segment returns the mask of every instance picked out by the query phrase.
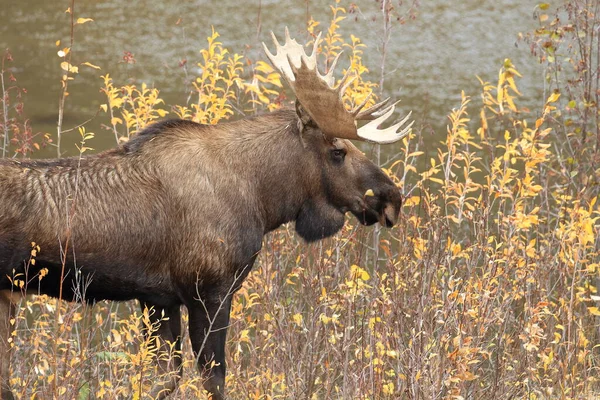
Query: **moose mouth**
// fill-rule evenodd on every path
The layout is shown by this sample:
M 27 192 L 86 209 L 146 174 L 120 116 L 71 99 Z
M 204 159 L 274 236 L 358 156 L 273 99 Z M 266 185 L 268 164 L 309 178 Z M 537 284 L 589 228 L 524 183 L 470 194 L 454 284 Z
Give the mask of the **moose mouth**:
M 384 205 L 380 203 L 371 207 L 368 205 L 361 201 L 358 209 L 351 211 L 354 216 L 358 219 L 361 224 L 369 226 L 379 222 L 381 226 L 388 227 L 392 227 L 395 225 L 398 216 L 393 205 L 388 203 Z

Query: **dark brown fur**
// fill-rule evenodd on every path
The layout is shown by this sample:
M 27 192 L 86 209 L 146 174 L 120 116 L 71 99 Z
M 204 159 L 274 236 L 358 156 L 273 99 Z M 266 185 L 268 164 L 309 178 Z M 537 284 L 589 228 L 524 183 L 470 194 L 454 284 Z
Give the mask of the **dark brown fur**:
M 179 306 L 186 305 L 190 315 L 190 335 L 194 351 L 199 352 L 199 367 L 207 379 L 204 387 L 218 398 L 222 398 L 225 372 L 224 347 L 232 290 L 236 290 L 250 270 L 261 247 L 263 235 L 285 223 L 295 221 L 297 232 L 309 242 L 332 235 L 342 227 L 345 213 L 351 211 L 364 224 L 381 222 L 389 226 L 395 222 L 400 209 L 400 193 L 388 177 L 348 141 L 325 137 L 303 112 L 281 111 L 249 119 L 213 126 L 205 126 L 186 121 L 166 121 L 150 126 L 124 145 L 109 151 L 88 157 L 41 161 L 0 160 L 0 290 L 0 294 L 16 290 L 7 279 L 15 273 L 27 273 L 30 279 L 42 268 L 48 268 L 48 275 L 30 289 L 58 297 L 62 265 L 61 248 L 67 253 L 62 298 L 75 301 L 122 300 L 139 299 L 144 306 L 155 307 L 157 317 L 164 311 L 171 320 L 157 332 L 161 340 L 178 340 L 180 333 Z M 0 298 L 0 369 L 3 399 L 12 398 L 8 386 L 9 351 L 6 343 L 10 330 L 6 322 L 12 305 L 7 295 Z M 215 320 L 211 334 L 204 347 L 200 349 L 208 323 L 205 307 Z M 27 266 L 32 241 L 42 247 L 34 265 Z M 165 395 L 177 385 L 175 379 L 169 385 L 155 389 Z M 210 370 L 204 367 L 213 358 L 218 364 Z M 179 365 L 159 365 L 166 370 L 176 369 Z M 363 197 L 366 189 L 373 189 L 374 196 Z M 347 153 L 341 161 L 339 151 Z

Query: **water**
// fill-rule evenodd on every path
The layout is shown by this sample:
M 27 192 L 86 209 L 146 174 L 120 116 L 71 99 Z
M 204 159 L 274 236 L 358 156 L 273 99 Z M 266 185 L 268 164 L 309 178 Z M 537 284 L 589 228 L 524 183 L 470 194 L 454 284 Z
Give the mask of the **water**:
M 74 64 L 85 61 L 101 66 L 101 72 L 81 66 L 80 73 L 70 85 L 63 129 L 68 129 L 93 117 L 105 99 L 99 90 L 102 84 L 100 75 L 109 73 L 118 85 L 144 82 L 159 89 L 168 105 L 185 103 L 188 92 L 184 71 L 179 67 L 180 60 L 187 59 L 192 72 L 213 26 L 221 35 L 221 40 L 231 51 L 265 59 L 259 46 L 261 41 L 267 41 L 270 29 L 280 35 L 286 25 L 298 37 L 309 15 L 325 24 L 330 16 L 329 1 L 218 1 L 196 0 L 187 2 L 98 0 L 78 0 L 75 4 L 75 17 L 93 17 L 94 21 L 75 28 Z M 426 140 L 434 143 L 445 135 L 446 114 L 459 104 L 461 89 L 476 99 L 480 92 L 476 74 L 485 80 L 495 80 L 503 60 L 509 57 L 524 76 L 518 83 L 524 96 L 520 104 L 532 107 L 542 103 L 541 88 L 541 68 L 524 43 L 517 43 L 517 33 L 533 30 L 537 24 L 533 14 L 537 0 L 494 0 L 434 1 L 421 1 L 416 18 L 403 25 L 395 22 L 387 57 L 384 95 L 403 99 L 400 105 L 402 115 L 411 109 L 418 126 L 423 129 Z M 11 68 L 20 86 L 28 90 L 24 108 L 35 132 L 56 133 L 61 70 L 55 42 L 60 39 L 62 48 L 69 43 L 69 15 L 64 12 L 70 1 L 20 0 L 0 0 L 0 49 L 9 48 L 14 58 Z M 371 69 L 373 81 L 379 81 L 379 72 L 382 22 L 378 1 L 355 1 L 361 10 L 340 24 L 346 38 L 353 32 L 368 45 L 364 63 Z M 97 136 L 90 145 L 98 150 L 114 146 L 114 135 L 100 126 L 109 122 L 107 116 L 102 114 L 85 126 Z M 63 151 L 75 155 L 79 134 L 72 132 L 63 137 Z M 53 157 L 57 151 L 49 148 L 34 155 L 38 157 Z M 123 63 L 124 51 L 133 53 L 136 64 Z

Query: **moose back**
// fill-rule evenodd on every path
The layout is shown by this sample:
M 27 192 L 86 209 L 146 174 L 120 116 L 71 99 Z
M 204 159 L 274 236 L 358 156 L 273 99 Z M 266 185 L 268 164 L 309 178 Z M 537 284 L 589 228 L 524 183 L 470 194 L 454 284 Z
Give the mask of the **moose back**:
M 275 41 L 277 54 L 266 53 L 296 94 L 296 107 L 230 123 L 207 126 L 184 120 L 169 120 L 149 126 L 120 147 L 92 156 L 51 160 L 0 160 L 0 379 L 2 399 L 13 399 L 9 386 L 11 318 L 15 293 L 41 293 L 71 301 L 139 300 L 142 307 L 152 308 L 151 319 L 163 322 L 155 334 L 163 348 L 174 341 L 177 351 L 181 344 L 180 306 L 185 305 L 189 314 L 189 335 L 207 391 L 216 399 L 224 398 L 225 346 L 231 299 L 252 267 L 266 233 L 292 221 L 298 234 L 308 242 L 334 235 L 343 226 L 345 213 L 351 212 L 365 226 L 378 222 L 389 227 L 396 223 L 401 207 L 401 193 L 391 180 L 347 139 L 389 143 L 403 138 L 410 126 L 400 130 L 407 118 L 386 130 L 377 128 L 395 109 L 384 102 L 363 110 L 364 104 L 347 111 L 340 98 L 350 80 L 348 74 L 337 87 L 331 74 L 321 75 L 316 67 L 316 50 L 308 57 L 301 46 L 287 36 L 284 46 Z M 157 360 L 160 372 L 175 372 L 168 382 L 154 385 L 152 395 L 163 399 L 177 386 L 181 359 Z M 40 248 L 35 264 L 29 262 L 32 241 Z M 357 129 L 356 120 L 372 121 Z M 16 285 L 18 275 L 29 285 Z

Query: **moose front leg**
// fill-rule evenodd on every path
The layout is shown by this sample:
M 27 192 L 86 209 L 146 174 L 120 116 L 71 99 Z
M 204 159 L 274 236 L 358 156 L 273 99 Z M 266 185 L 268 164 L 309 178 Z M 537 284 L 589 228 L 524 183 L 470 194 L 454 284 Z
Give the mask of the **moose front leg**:
M 192 346 L 199 369 L 204 378 L 204 387 L 212 396 L 212 400 L 221 400 L 225 398 L 225 392 L 224 387 L 226 370 L 225 357 L 225 349 L 227 329 L 229 324 L 229 317 L 231 305 L 231 293 L 227 293 L 223 298 L 208 296 L 200 300 L 196 300 L 192 306 L 188 306 L 189 314 L 189 329 Z
M 181 325 L 180 306 L 178 305 L 167 308 L 158 307 L 146 302 L 141 302 L 141 308 L 143 312 L 146 307 L 148 309 L 150 322 L 153 326 L 151 335 L 157 339 L 157 357 L 158 371 L 163 381 L 154 385 L 151 392 L 151 398 L 156 399 L 164 399 L 177 387 L 181 374 Z M 148 329 L 144 327 L 144 333 L 148 336 Z
M 10 400 L 14 399 L 9 383 L 10 377 L 11 346 L 9 340 L 13 331 L 14 327 L 10 322 L 14 315 L 15 307 L 12 301 L 13 293 L 8 290 L 0 291 L 0 398 L 3 400 Z

